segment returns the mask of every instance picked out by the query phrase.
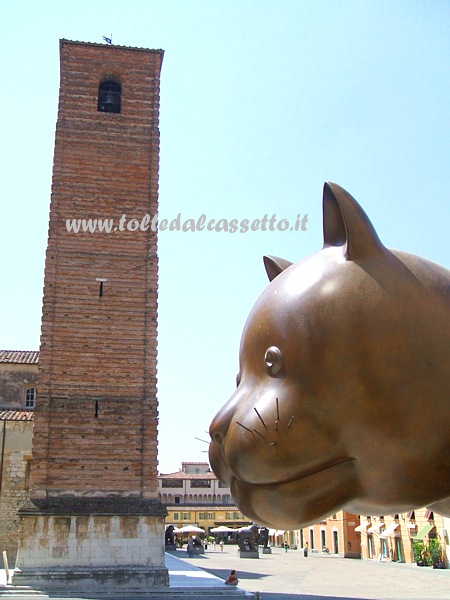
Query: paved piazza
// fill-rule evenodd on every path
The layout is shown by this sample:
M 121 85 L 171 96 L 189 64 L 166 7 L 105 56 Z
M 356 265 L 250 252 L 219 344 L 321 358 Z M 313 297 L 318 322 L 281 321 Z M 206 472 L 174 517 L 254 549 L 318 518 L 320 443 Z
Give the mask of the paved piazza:
M 450 600 L 450 570 L 435 570 L 407 564 L 356 560 L 313 554 L 304 559 L 302 551 L 289 550 L 286 554 L 282 548 L 274 548 L 272 555 L 260 555 L 259 559 L 240 559 L 235 546 L 226 546 L 223 552 L 209 548 L 205 555 L 198 555 L 189 559 L 185 550 L 166 554 L 166 565 L 169 571 L 170 586 L 161 596 L 162 600 L 182 599 L 184 587 L 187 600 L 207 600 L 220 599 L 221 591 L 227 591 L 238 600 L 246 597 L 251 598 L 254 592 L 259 592 L 262 600 Z M 7 595 L 9 600 L 45 600 L 46 596 L 38 596 L 21 591 L 17 594 L 6 586 L 5 570 L 0 570 L 0 596 Z M 239 578 L 239 589 L 229 589 L 223 582 L 233 568 L 237 571 Z M 136 596 L 127 596 L 126 591 L 110 596 L 111 600 L 136 600 Z M 142 600 L 158 600 L 150 591 L 139 596 Z M 82 598 L 96 600 L 100 596 L 87 592 Z M 100 600 L 107 600 L 109 595 L 105 594 Z
M 226 546 L 222 552 L 208 548 L 206 554 L 189 559 L 186 551 L 178 551 L 172 554 L 190 565 L 201 568 L 223 580 L 228 576 L 231 569 L 236 569 L 239 577 L 239 587 L 250 592 L 260 591 L 261 600 L 345 600 L 349 599 L 368 600 L 407 600 L 450 599 L 450 569 L 436 570 L 429 568 L 422 568 L 415 565 L 373 561 L 366 561 L 311 554 L 305 559 L 301 550 L 289 550 L 286 554 L 282 548 L 273 548 L 272 555 L 260 555 L 260 559 L 240 559 L 235 546 Z

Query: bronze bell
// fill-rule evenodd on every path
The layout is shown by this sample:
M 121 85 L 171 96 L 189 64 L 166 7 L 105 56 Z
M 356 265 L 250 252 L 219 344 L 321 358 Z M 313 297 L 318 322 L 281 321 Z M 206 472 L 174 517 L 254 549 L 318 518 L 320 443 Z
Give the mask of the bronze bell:
M 115 110 L 116 103 L 114 99 L 113 95 L 111 91 L 107 91 L 106 97 L 103 103 L 104 108 L 105 112 L 114 112 Z

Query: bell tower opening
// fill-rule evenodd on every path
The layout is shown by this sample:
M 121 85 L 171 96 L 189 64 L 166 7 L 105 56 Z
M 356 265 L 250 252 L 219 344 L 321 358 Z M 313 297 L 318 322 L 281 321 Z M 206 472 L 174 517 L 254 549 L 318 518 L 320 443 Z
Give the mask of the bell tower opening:
M 98 112 L 121 113 L 121 85 L 115 81 L 111 80 L 107 80 L 100 83 L 98 93 Z

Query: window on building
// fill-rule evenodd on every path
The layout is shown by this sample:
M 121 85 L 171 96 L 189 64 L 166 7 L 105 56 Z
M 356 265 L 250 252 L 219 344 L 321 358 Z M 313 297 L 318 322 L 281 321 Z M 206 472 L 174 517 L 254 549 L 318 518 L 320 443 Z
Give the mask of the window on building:
M 322 549 L 327 547 L 326 542 L 326 530 L 322 529 L 321 532 L 321 543 Z
M 313 550 L 315 548 L 314 543 L 314 533 L 313 529 L 310 529 L 309 532 L 310 543 L 309 544 L 311 550 Z
M 213 512 L 208 512 L 207 515 L 208 520 L 215 520 L 215 513 Z
M 191 516 L 190 518 L 190 512 L 183 512 L 182 515 L 182 520 L 190 520 Z
M 228 495 L 223 495 L 222 498 L 222 502 L 225 504 L 229 504 L 230 502 L 230 496 Z
M 198 515 L 199 520 L 207 520 L 208 516 L 207 517 L 208 513 L 204 512 L 199 512 Z
M 165 488 L 182 488 L 183 486 L 183 480 L 174 478 L 175 479 L 162 479 L 162 487 Z
M 195 479 L 190 482 L 192 488 L 210 488 L 211 486 L 211 480 L 207 479 Z
M 175 496 L 174 498 L 175 504 L 181 504 L 181 496 Z
M 98 97 L 98 112 L 121 113 L 121 87 L 119 83 L 111 80 L 107 80 L 102 82 L 99 86 Z
M 33 387 L 31 388 L 27 388 L 25 392 L 25 407 L 28 408 L 34 408 L 35 406 L 36 390 L 37 389 Z
M 179 514 L 178 512 L 174 512 L 173 515 L 173 519 L 174 521 L 178 521 L 179 519 Z
M 226 519 L 229 520 L 241 520 L 245 518 L 242 514 L 242 513 L 238 511 L 235 511 L 231 512 L 231 511 L 226 513 Z

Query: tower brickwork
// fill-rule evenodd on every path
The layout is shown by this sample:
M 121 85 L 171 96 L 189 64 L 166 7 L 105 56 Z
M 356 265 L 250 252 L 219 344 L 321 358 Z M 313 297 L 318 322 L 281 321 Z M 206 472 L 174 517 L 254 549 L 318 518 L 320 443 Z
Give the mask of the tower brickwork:
M 32 476 L 34 496 L 123 494 L 148 497 L 154 495 L 157 485 L 156 329 L 157 305 L 157 237 L 154 231 L 128 231 L 131 219 L 142 219 L 157 212 L 159 150 L 159 76 L 162 58 L 161 52 L 61 41 L 61 86 L 55 144 L 53 182 L 45 276 L 39 371 L 39 400 L 36 410 Z M 99 84 L 103 79 L 118 81 L 121 86 L 121 113 L 98 111 Z M 114 219 L 111 232 L 67 232 L 67 219 Z M 127 222 L 120 225 L 121 216 L 126 214 Z
M 44 567 L 56 571 L 82 567 L 82 578 L 113 576 L 118 566 L 136 567 L 134 583 L 143 575 L 144 584 L 166 584 L 163 553 L 164 509 L 157 496 L 157 412 L 156 389 L 157 279 L 157 235 L 150 225 L 150 218 L 157 214 L 159 153 L 159 88 L 163 51 L 151 50 L 60 40 L 60 94 L 56 130 L 48 244 L 45 269 L 40 357 L 33 446 L 31 506 L 22 512 L 19 557 L 22 573 Z

